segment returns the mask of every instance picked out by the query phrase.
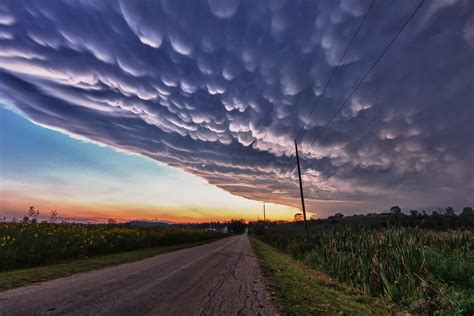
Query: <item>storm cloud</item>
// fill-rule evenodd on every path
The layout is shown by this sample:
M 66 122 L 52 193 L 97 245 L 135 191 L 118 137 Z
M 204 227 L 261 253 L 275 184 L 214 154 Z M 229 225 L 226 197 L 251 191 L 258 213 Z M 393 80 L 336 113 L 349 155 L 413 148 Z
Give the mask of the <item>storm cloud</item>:
M 474 3 L 470 1 L 426 1 L 385 56 L 314 145 L 309 146 L 417 5 L 416 1 L 376 1 L 352 45 L 308 121 L 308 116 L 372 0 L 310 1 L 249 1 L 238 0 L 178 1 L 174 0 L 152 1 L 29 1 L 11 0 L 0 3 L 0 94 L 11 101 L 24 116 L 39 124 L 124 150 L 144 155 L 204 178 L 210 183 L 239 196 L 299 206 L 295 175 L 290 173 L 295 163 L 293 141 L 303 125 L 299 139 L 305 187 L 311 210 L 330 204 L 332 208 L 355 203 L 361 207 L 376 209 L 395 202 L 414 207 L 423 206 L 472 204 L 474 147 L 473 139 L 474 99 Z

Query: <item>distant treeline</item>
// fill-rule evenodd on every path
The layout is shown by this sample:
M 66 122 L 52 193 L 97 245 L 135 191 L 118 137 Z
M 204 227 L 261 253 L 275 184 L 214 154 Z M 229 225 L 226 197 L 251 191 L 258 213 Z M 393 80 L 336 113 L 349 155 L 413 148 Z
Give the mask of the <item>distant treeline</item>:
M 173 227 L 176 227 L 188 229 L 208 229 L 206 228 L 222 229 L 227 226 L 229 232 L 239 234 L 243 233 L 246 229 L 247 225 L 243 219 L 231 219 L 233 220 L 223 222 L 215 221 L 199 223 L 189 223 L 173 224 Z
M 357 214 L 349 216 L 346 216 L 341 213 L 336 213 L 325 219 L 317 219 L 313 218 L 307 221 L 309 229 L 313 229 L 340 224 L 353 226 L 372 227 L 387 227 L 391 226 L 404 227 L 413 227 L 439 229 L 467 228 L 474 229 L 474 213 L 472 207 L 464 207 L 461 212 L 456 212 L 452 207 L 448 207 L 444 210 L 440 209 L 429 213 L 425 211 L 411 210 L 407 213 L 402 212 L 400 207 L 392 206 L 390 212 L 380 213 Z M 278 229 L 299 228 L 303 229 L 304 224 L 299 213 L 296 213 L 294 221 L 267 221 L 249 222 L 249 233 L 261 234 L 270 228 Z

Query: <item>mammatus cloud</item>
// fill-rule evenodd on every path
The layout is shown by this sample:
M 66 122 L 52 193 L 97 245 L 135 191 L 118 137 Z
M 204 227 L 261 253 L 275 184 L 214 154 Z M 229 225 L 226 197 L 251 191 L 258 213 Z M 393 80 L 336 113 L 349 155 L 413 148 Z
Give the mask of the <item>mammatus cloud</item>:
M 368 0 L 314 1 L 241 1 L 237 0 L 179 1 L 66 1 L 54 3 L 12 0 L 2 2 L 0 9 L 0 92 L 12 100 L 22 113 L 35 122 L 125 150 L 145 155 L 205 178 L 211 183 L 240 196 L 298 206 L 297 188 L 288 172 L 294 165 L 293 141 L 370 4 Z M 314 146 L 309 145 L 412 11 L 417 3 L 377 1 L 299 139 L 307 196 L 313 209 L 322 201 L 338 203 L 350 201 L 378 207 L 394 201 L 407 201 L 413 205 L 471 204 L 474 189 L 472 164 L 474 156 L 472 124 L 474 92 L 474 7 L 472 1 L 427 1 L 385 57 Z

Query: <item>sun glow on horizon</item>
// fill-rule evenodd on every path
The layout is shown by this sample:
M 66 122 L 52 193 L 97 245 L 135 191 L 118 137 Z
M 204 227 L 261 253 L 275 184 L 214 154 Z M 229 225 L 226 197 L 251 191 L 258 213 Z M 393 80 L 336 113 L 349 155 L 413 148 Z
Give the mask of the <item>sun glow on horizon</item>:
M 209 184 L 206 180 L 187 173 L 182 170 L 164 165 L 149 158 L 134 154 L 128 154 L 110 147 L 82 141 L 35 124 L 1 107 L 0 117 L 4 123 L 2 127 L 6 134 L 15 136 L 1 138 L 2 147 L 0 216 L 21 218 L 31 205 L 40 210 L 40 216 L 47 217 L 51 210 L 56 210 L 63 217 L 95 221 L 101 221 L 111 218 L 119 220 L 145 219 L 150 220 L 156 219 L 174 222 L 196 222 L 214 220 L 222 221 L 237 218 L 252 220 L 262 217 L 262 202 L 246 199 Z M 291 219 L 296 210 L 292 207 L 274 204 L 267 204 L 267 217 L 277 220 Z

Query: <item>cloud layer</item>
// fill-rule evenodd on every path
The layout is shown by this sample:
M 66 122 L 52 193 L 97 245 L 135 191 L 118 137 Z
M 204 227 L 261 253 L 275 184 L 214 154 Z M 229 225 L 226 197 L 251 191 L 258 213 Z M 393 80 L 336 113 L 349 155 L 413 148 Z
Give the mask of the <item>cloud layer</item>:
M 23 114 L 37 123 L 129 151 L 139 153 L 205 178 L 211 183 L 240 196 L 298 206 L 296 184 L 289 172 L 294 165 L 293 142 L 371 1 L 366 0 L 316 1 L 241 1 L 237 0 L 179 1 L 88 1 L 39 2 L 12 0 L 0 4 L 0 93 L 12 100 Z M 360 202 L 367 207 L 376 208 L 393 201 L 404 201 L 414 206 L 472 203 L 474 149 L 472 128 L 474 92 L 474 7 L 471 1 L 440 1 L 426 2 L 385 57 L 314 146 L 309 145 L 417 5 L 413 2 L 376 2 L 342 64 L 324 94 L 299 139 L 307 195 L 312 208 L 328 203 Z

